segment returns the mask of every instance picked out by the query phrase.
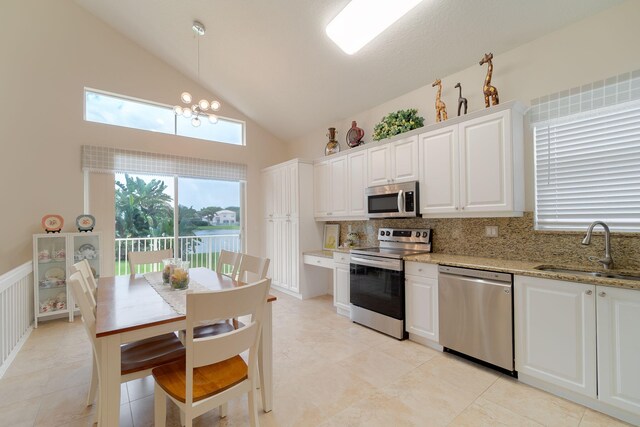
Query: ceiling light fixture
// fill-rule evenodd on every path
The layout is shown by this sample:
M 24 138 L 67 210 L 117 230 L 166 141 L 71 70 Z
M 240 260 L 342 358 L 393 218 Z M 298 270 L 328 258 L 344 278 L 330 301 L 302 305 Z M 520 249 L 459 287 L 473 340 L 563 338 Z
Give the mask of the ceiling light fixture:
M 326 33 L 343 51 L 350 55 L 355 53 L 421 2 L 423 0 L 353 0 L 326 26 Z
M 207 117 L 212 124 L 218 123 L 218 117 L 212 113 L 206 113 L 210 110 L 217 111 L 221 105 L 219 101 L 215 100 L 210 101 L 203 99 L 194 104 L 190 105 L 193 99 L 191 94 L 188 92 L 183 92 L 180 97 L 182 102 L 189 106 L 185 107 L 178 105 L 174 106 L 174 111 L 177 116 L 182 116 L 186 118 L 191 118 L 191 123 L 195 128 L 201 125 L 200 117 Z M 198 81 L 200 81 L 200 37 L 204 35 L 206 30 L 204 25 L 198 21 L 194 21 L 192 28 L 198 40 L 197 47 L 197 65 Z

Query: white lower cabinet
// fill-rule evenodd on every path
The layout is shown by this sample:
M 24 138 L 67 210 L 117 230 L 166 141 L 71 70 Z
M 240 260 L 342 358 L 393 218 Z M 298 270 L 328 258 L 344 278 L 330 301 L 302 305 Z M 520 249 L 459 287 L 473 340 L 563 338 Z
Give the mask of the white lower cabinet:
M 587 396 L 596 397 L 596 340 L 595 285 L 590 285 L 529 277 L 515 276 L 515 299 L 514 303 L 516 352 L 516 371 L 537 378 Z
M 640 322 L 640 291 L 531 277 L 515 276 L 514 294 L 516 369 L 524 381 L 526 376 L 599 401 L 599 409 L 631 422 L 640 423 Z
M 405 298 L 406 320 L 405 330 L 409 333 L 429 340 L 437 343 L 439 339 L 438 310 L 438 265 L 413 262 L 405 262 Z
M 334 305 L 336 308 L 339 315 L 350 316 L 350 277 L 349 254 L 334 252 L 334 269 L 333 273 L 334 295 Z
M 597 345 L 598 365 L 598 394 L 601 401 L 611 405 L 640 415 L 640 291 L 603 287 L 597 287 L 597 333 L 598 341 Z

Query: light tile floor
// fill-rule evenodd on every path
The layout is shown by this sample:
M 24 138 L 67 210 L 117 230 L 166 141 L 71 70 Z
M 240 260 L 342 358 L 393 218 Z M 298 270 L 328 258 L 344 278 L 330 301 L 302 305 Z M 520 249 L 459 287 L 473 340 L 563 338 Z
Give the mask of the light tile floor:
M 276 292 L 278 299 L 274 304 L 274 410 L 268 414 L 259 411 L 262 426 L 500 426 L 618 426 L 627 425 L 610 417 L 522 384 L 503 375 L 450 355 L 441 353 L 408 341 L 398 341 L 352 323 L 347 318 L 336 315 L 329 296 L 303 301 Z M 0 382 L 0 426 L 86 426 L 91 424 L 94 408 L 85 406 L 91 367 L 91 349 L 80 320 L 73 323 L 61 320 L 44 323 L 33 332 L 14 362 Z M 121 426 L 153 426 L 153 379 L 147 378 L 122 384 Z M 228 418 L 220 419 L 217 409 L 197 419 L 196 426 L 247 426 L 246 398 L 230 403 Z M 172 404 L 168 404 L 168 426 L 179 426 L 179 413 Z

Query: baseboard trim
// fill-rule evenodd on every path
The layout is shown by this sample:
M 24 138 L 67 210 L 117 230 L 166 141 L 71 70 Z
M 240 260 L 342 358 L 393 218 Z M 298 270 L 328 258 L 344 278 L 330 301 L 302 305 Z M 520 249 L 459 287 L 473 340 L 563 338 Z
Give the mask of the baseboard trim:
M 0 379 L 2 378 L 14 360 L 33 330 L 33 325 L 30 325 L 13 349 L 4 362 L 0 366 Z

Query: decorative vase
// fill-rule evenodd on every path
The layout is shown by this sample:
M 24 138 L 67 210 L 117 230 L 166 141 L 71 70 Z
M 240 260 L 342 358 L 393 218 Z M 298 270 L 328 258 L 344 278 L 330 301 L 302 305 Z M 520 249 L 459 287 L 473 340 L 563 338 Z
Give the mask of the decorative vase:
M 187 261 L 183 261 L 174 268 L 173 272 L 170 277 L 170 283 L 172 288 L 177 290 L 184 289 L 188 288 L 189 282 L 189 269 L 190 263 Z
M 325 150 L 325 154 L 326 156 L 338 153 L 340 151 L 340 147 L 339 144 L 336 139 L 336 135 L 337 133 L 335 128 L 331 127 L 332 128 L 328 128 L 329 133 L 326 135 L 329 139 L 329 141 L 326 145 Z
M 164 266 L 162 274 L 163 282 L 165 284 L 170 284 L 170 279 L 176 267 L 179 266 L 182 261 L 178 258 L 167 258 L 162 260 Z
M 359 146 L 364 135 L 364 130 L 358 127 L 356 121 L 352 121 L 351 127 L 347 133 L 346 138 L 348 146 L 352 148 Z

